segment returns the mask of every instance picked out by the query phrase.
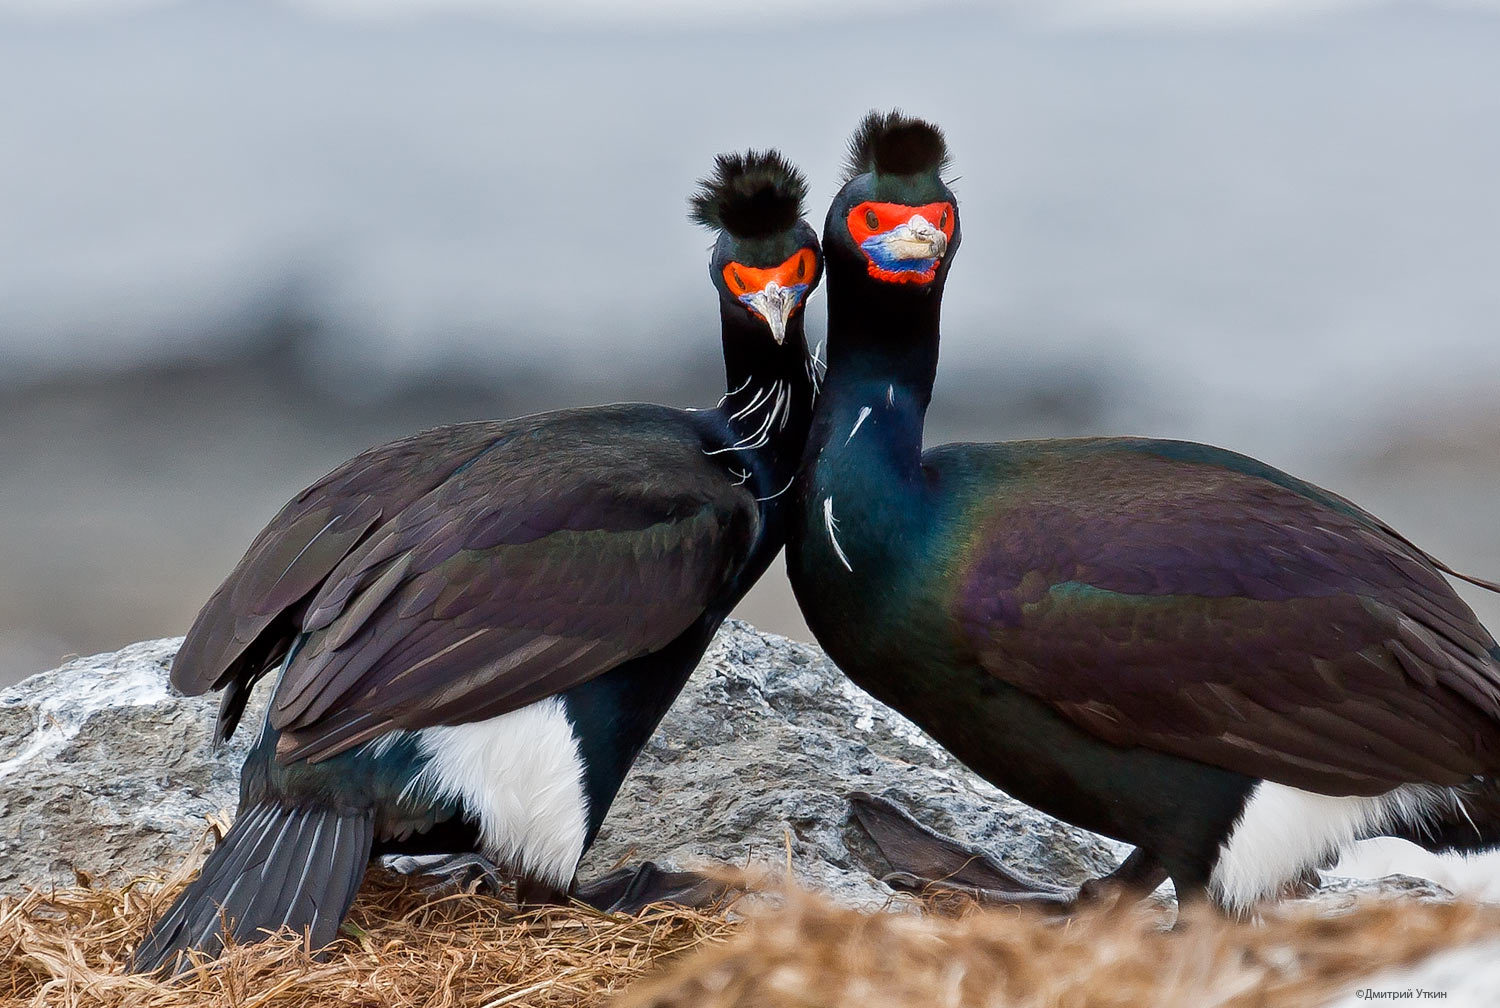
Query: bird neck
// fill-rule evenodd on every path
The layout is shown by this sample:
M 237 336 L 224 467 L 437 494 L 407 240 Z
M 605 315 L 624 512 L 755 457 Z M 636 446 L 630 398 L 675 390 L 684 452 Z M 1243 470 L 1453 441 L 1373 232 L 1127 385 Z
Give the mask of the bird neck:
M 920 469 L 924 423 L 936 375 L 942 278 L 928 288 L 911 288 L 874 281 L 861 269 L 838 269 L 829 264 L 828 371 L 815 416 L 807 455 L 860 445 L 859 455 L 873 474 L 910 481 Z M 849 437 L 857 425 L 858 436 Z
M 749 469 L 759 478 L 777 482 L 777 490 L 796 470 L 812 419 L 814 392 L 812 364 L 806 348 L 802 311 L 790 318 L 784 342 L 776 345 L 764 323 L 750 316 L 741 306 L 721 303 L 721 321 L 727 392 L 717 409 L 728 429 L 731 444 L 738 447 L 742 456 L 755 458 L 761 463 Z
M 939 292 L 894 291 L 864 275 L 829 275 L 828 373 L 818 400 L 796 494 L 803 519 L 794 534 L 802 545 L 796 555 L 826 572 L 843 568 L 871 604 L 885 597 L 874 585 L 907 566 L 907 551 L 918 549 L 930 526 L 932 491 L 922 465 L 923 427 L 936 368 Z

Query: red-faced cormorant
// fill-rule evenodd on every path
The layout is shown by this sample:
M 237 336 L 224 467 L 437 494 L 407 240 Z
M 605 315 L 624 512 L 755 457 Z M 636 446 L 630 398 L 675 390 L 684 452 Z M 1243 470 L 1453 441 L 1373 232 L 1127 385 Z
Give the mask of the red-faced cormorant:
M 439 428 L 366 451 L 298 495 L 267 526 L 199 615 L 172 667 L 172 684 L 186 694 L 223 690 L 217 736 L 233 733 L 256 679 L 273 672 L 276 682 L 260 737 L 243 766 L 238 817 L 197 878 L 153 927 L 136 953 L 136 970 L 170 967 L 184 949 L 218 952 L 224 920 L 240 943 L 282 928 L 308 932 L 315 948 L 332 941 L 374 854 L 473 854 L 513 875 L 524 902 L 578 898 L 628 909 L 693 887 L 698 879 L 641 868 L 575 886 L 575 868 L 594 838 L 626 773 L 693 670 L 718 626 L 782 547 L 792 497 L 785 493 L 800 457 L 812 411 L 815 377 L 803 334 L 804 305 L 823 270 L 816 233 L 800 217 L 805 181 L 778 153 L 722 156 L 692 201 L 692 217 L 717 231 L 709 272 L 718 293 L 728 392 L 717 407 L 696 412 L 644 404 L 615 405 Z
M 957 199 L 941 177 L 948 155 L 938 128 L 895 113 L 869 116 L 854 139 L 849 173 L 827 216 L 828 374 L 816 411 L 788 547 L 788 572 L 808 623 L 827 652 L 855 682 L 920 725 L 971 768 L 1018 799 L 1073 823 L 1137 846 L 1116 878 L 1149 887 L 1169 875 L 1183 899 L 1204 894 L 1230 910 L 1243 910 L 1364 836 L 1392 832 L 1436 849 L 1480 849 L 1500 842 L 1500 648 L 1443 577 L 1451 570 L 1348 500 L 1239 454 L 1199 444 L 1134 437 L 923 446 L 923 425 L 937 367 L 941 294 L 961 237 Z M 900 814 L 878 800 L 862 799 L 856 808 L 901 867 L 928 878 L 965 866 L 968 850 L 903 827 Z M 1052 898 L 990 862 L 966 866 L 968 884 L 1009 898 Z

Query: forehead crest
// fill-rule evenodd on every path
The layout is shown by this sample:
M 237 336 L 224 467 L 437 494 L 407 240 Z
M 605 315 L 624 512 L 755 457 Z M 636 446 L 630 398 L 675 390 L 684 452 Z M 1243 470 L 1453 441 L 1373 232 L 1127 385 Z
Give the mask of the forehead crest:
M 949 167 L 950 160 L 945 138 L 940 128 L 927 121 L 906 115 L 897 109 L 884 114 L 873 111 L 866 115 L 850 141 L 844 176 L 846 182 L 865 173 L 899 177 L 927 176 L 938 177 Z
M 753 151 L 720 155 L 716 159 L 713 173 L 700 181 L 698 190 L 690 199 L 690 219 L 699 224 L 739 238 L 764 238 L 791 231 L 803 215 L 803 202 L 807 194 L 806 178 L 782 155 L 775 150 Z

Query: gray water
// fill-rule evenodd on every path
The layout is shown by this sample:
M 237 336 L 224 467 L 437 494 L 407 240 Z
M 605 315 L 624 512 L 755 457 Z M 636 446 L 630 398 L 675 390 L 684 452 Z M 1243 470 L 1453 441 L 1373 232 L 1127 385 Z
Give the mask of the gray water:
M 707 236 L 685 222 L 684 197 L 718 150 L 777 144 L 809 172 L 815 221 L 836 189 L 843 139 L 866 108 L 896 105 L 939 119 L 951 137 L 965 234 L 947 296 L 935 434 L 969 438 L 1128 431 L 1208 440 L 1248 452 L 1353 495 L 1456 564 L 1500 574 L 1493 496 L 1500 465 L 1500 412 L 1495 405 L 1500 307 L 1500 16 L 1486 9 L 1355 6 L 1318 16 L 1184 23 L 1169 3 L 1159 19 L 1073 18 L 1069 25 L 966 5 L 884 5 L 855 22 L 848 10 L 807 18 L 783 2 L 734 17 L 615 16 L 604 22 L 461 16 L 347 20 L 265 3 L 182 3 L 111 16 L 26 20 L 0 2 L 0 572 L 0 679 L 143 636 L 178 632 L 274 508 L 307 482 L 365 445 L 441 420 L 628 397 L 700 404 L 715 398 L 716 308 L 705 278 Z M 779 629 L 801 632 L 783 587 L 771 581 L 747 613 Z

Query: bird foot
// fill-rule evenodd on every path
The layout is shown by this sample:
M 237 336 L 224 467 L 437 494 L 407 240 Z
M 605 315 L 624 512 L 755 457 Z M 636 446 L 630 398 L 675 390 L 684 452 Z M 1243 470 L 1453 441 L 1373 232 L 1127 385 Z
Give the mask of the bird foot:
M 463 892 L 480 892 L 493 896 L 500 896 L 506 884 L 508 873 L 475 851 L 463 853 L 423 855 L 401 855 L 385 858 L 385 866 L 402 875 L 427 877 L 434 880 L 421 891 L 437 896 Z
M 850 796 L 852 814 L 893 870 L 881 879 L 894 889 L 921 894 L 948 892 L 964 895 L 984 905 L 1029 906 L 1057 916 L 1071 916 L 1083 907 L 1119 897 L 1123 893 L 1149 892 L 1167 876 L 1151 857 L 1137 850 L 1110 875 L 1087 881 L 1077 891 L 1020 875 L 1004 867 L 987 852 L 934 832 L 887 799 L 861 792 Z
M 623 867 L 588 882 L 576 884 L 573 893 L 575 899 L 604 912 L 634 914 L 653 904 L 668 903 L 691 908 L 705 908 L 721 903 L 730 892 L 729 885 L 696 872 L 663 870 L 648 860 L 637 867 Z
M 1049 891 L 1018 891 L 1010 889 L 992 889 L 961 884 L 950 878 L 927 878 L 911 873 L 898 871 L 881 875 L 881 881 L 894 890 L 919 896 L 939 899 L 955 897 L 985 906 L 1024 906 L 1034 908 L 1050 916 L 1068 917 L 1076 912 L 1080 905 L 1075 892 L 1053 893 Z
M 860 792 L 850 795 L 852 816 L 870 837 L 880 854 L 893 870 L 885 880 L 894 887 L 910 890 L 936 885 L 949 889 L 1000 894 L 1016 897 L 1023 903 L 1065 896 L 1067 889 L 1019 875 L 1007 869 L 986 852 L 941 835 L 924 826 L 903 809 L 881 797 Z

